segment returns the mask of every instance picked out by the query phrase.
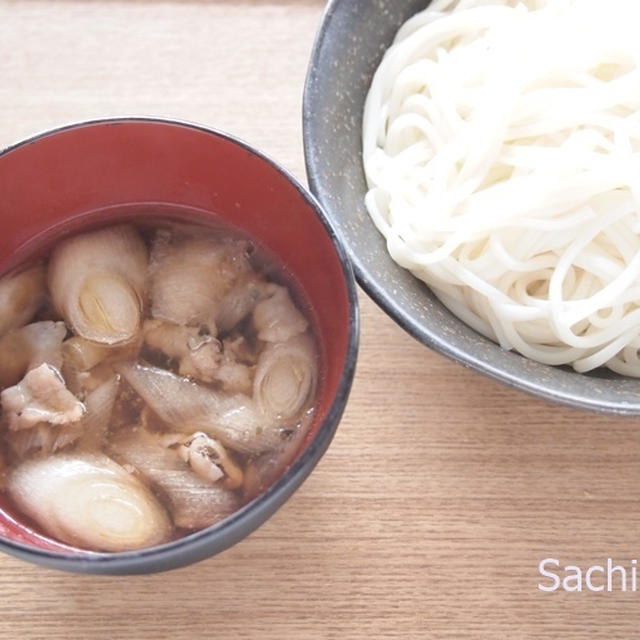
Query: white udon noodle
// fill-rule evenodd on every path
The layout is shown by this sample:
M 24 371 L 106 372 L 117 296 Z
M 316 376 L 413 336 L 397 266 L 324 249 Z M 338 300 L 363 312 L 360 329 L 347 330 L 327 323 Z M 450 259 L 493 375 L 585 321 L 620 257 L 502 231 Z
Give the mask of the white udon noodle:
M 552 365 L 569 364 L 582 373 L 604 365 L 621 374 L 640 376 L 640 39 L 637 35 L 640 13 L 639 0 L 458 0 L 437 0 L 402 26 L 376 73 L 366 101 L 363 131 L 363 157 L 369 188 L 365 203 L 394 260 L 423 280 L 455 315 L 489 338 L 532 359 Z

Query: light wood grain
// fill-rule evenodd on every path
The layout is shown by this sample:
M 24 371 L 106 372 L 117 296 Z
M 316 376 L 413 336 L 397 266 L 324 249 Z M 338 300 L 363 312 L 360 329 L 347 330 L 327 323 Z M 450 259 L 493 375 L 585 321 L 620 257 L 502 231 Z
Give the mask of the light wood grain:
M 349 406 L 332 446 L 312 476 L 281 511 L 249 539 L 216 558 L 169 574 L 131 578 L 82 577 L 46 571 L 6 557 L 0 557 L 0 637 L 61 640 L 129 637 L 143 639 L 241 638 L 272 639 L 331 638 L 633 638 L 640 618 L 640 594 L 544 594 L 537 590 L 537 563 L 546 556 L 587 566 L 611 556 L 622 562 L 640 554 L 638 488 L 640 484 L 639 423 L 555 408 L 500 386 L 447 361 L 412 341 L 362 295 L 362 341 L 357 376 Z M 303 179 L 300 107 L 304 72 L 322 4 L 319 0 L 180 2 L 0 2 L 0 146 L 61 123 L 107 115 L 148 113 L 204 122 L 237 134 L 267 151 Z

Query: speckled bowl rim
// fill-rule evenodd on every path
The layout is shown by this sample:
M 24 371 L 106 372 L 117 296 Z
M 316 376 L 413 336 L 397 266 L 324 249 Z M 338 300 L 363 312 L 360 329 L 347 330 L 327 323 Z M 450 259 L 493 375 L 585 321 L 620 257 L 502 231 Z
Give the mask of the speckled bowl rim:
M 175 569 L 203 560 L 227 549 L 251 534 L 283 505 L 311 473 L 331 443 L 347 403 L 355 372 L 359 342 L 359 311 L 356 285 L 351 265 L 341 240 L 333 224 L 317 200 L 296 178 L 273 159 L 241 139 L 211 127 L 182 120 L 149 116 L 123 116 L 94 119 L 63 125 L 31 136 L 0 150 L 1 157 L 13 150 L 64 131 L 94 125 L 108 125 L 118 123 L 145 122 L 178 126 L 199 131 L 228 141 L 268 164 L 296 189 L 323 226 L 335 250 L 340 263 L 348 300 L 348 340 L 344 364 L 335 395 L 324 419 L 318 427 L 312 439 L 298 458 L 273 485 L 259 496 L 219 523 L 165 544 L 136 551 L 113 553 L 97 553 L 93 552 L 71 553 L 41 549 L 0 536 L 0 550 L 21 559 L 50 568 L 77 573 L 126 575 L 153 573 Z
M 503 369 L 477 357 L 468 351 L 456 347 L 436 332 L 428 330 L 409 314 L 406 309 L 396 303 L 388 291 L 371 277 L 367 268 L 343 233 L 343 242 L 352 264 L 358 283 L 372 300 L 407 333 L 422 344 L 458 363 L 482 374 L 510 388 L 524 392 L 531 396 L 544 399 L 554 404 L 577 409 L 620 416 L 640 416 L 640 397 L 635 404 L 626 404 L 588 397 L 537 383 L 528 379 L 524 376 L 507 373 Z M 302 117 L 305 163 L 308 182 L 312 193 L 324 206 L 330 217 L 334 214 L 325 196 L 326 192 L 320 167 L 316 163 L 311 149 L 315 139 L 313 128 L 316 114 L 313 104 L 313 98 L 319 78 L 316 69 L 328 39 L 331 25 L 336 13 L 347 0 L 329 0 L 324 10 L 312 49 L 303 92 Z M 502 349 L 496 344 L 496 349 Z

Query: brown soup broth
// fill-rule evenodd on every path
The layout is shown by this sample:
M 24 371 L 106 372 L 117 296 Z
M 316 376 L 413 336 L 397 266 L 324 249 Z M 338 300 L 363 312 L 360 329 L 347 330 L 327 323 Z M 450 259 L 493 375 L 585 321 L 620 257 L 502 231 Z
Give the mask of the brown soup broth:
M 225 224 L 204 225 L 171 220 L 171 211 L 157 215 L 65 235 L 46 250 L 41 242 L 37 260 L 26 261 L 0 280 L 0 373 L 4 491 L 16 511 L 53 539 L 81 549 L 112 552 L 132 550 L 165 542 L 221 521 L 269 487 L 288 468 L 310 431 L 320 367 L 312 314 L 299 286 L 280 262 L 251 238 Z

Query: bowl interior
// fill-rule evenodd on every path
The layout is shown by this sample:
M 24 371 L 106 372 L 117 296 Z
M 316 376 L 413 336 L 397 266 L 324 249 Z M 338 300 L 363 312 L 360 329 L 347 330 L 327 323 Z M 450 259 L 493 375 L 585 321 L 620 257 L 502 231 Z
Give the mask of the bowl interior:
M 309 68 L 305 90 L 303 114 L 306 165 L 310 186 L 341 233 L 361 285 L 386 312 L 419 341 L 459 362 L 482 372 L 504 383 L 549 400 L 572 406 L 622 414 L 640 414 L 640 384 L 635 380 L 601 372 L 588 375 L 578 374 L 566 368 L 556 368 L 534 362 L 504 349 L 480 335 L 450 313 L 423 283 L 393 262 L 386 251 L 385 240 L 372 223 L 364 206 L 366 183 L 362 166 L 361 135 L 363 106 L 374 72 L 401 25 L 411 16 L 428 6 L 428 0 L 332 0 L 327 7 L 317 38 Z
M 355 296 L 349 273 L 332 240 L 332 232 L 323 223 L 312 200 L 274 164 L 241 143 L 219 133 L 189 125 L 156 120 L 137 119 L 88 123 L 48 133 L 0 153 L 0 274 L 46 248 L 63 234 L 124 219 L 166 216 L 213 224 L 221 219 L 248 234 L 278 258 L 292 278 L 294 286 L 309 305 L 319 345 L 322 372 L 318 386 L 317 409 L 305 448 L 326 448 L 346 398 L 351 374 L 345 376 L 350 360 L 354 360 Z M 70 548 L 47 539 L 23 523 L 7 504 L 0 503 L 0 535 L 9 540 L 49 551 L 70 552 Z M 341 406 L 336 408 L 336 396 L 342 393 Z M 268 509 L 261 507 L 261 512 L 266 518 Z

